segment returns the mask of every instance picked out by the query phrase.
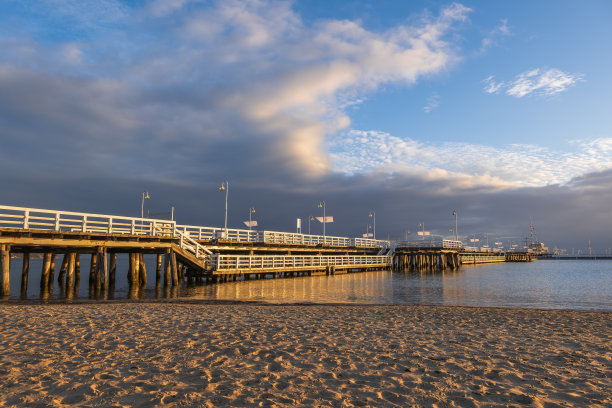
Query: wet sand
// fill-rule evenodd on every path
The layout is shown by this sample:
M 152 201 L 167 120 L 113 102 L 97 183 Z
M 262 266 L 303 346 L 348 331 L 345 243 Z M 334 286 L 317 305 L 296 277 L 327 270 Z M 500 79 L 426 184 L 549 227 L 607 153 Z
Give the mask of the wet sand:
M 317 406 L 334 407 L 367 406 L 459 406 L 463 407 L 520 406 L 552 407 L 563 406 L 612 407 L 612 313 L 600 312 L 417 306 L 276 305 L 159 303 L 133 303 L 31 305 L 27 304 L 0 304 L 0 406 Z

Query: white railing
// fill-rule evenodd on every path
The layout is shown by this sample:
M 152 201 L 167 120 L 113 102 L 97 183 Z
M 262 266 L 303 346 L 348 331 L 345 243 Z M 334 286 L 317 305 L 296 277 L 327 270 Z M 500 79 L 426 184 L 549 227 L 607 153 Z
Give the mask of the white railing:
M 75 212 L 6 206 L 0 205 L 0 227 L 24 229 L 37 229 L 57 231 L 66 231 L 100 233 L 117 234 L 173 236 L 175 221 L 139 218 Z
M 42 229 L 59 231 L 96 232 L 100 233 L 146 235 L 158 235 L 175 236 L 175 231 L 179 231 L 183 236 L 198 241 L 211 240 L 219 238 L 237 242 L 254 242 L 309 245 L 325 245 L 345 247 L 382 247 L 390 245 L 388 241 L 362 238 L 353 238 L 292 233 L 272 231 L 258 231 L 243 229 L 227 229 L 227 236 L 224 228 L 208 227 L 185 225 L 177 225 L 174 221 L 95 214 L 5 206 L 0 205 L 0 227 L 27 229 Z
M 177 229 L 193 239 L 202 240 L 210 240 L 219 238 L 239 242 L 257 242 L 261 241 L 261 232 L 252 230 L 236 229 L 227 229 L 227 237 L 225 234 L 225 228 L 192 226 L 188 225 L 177 225 Z
M 212 252 L 202 245 L 201 245 L 195 240 L 191 238 L 183 232 L 175 228 L 174 232 L 174 236 L 179 239 L 179 246 L 184 250 L 192 254 L 197 258 L 204 261 L 208 259 L 212 253 Z
M 262 256 L 250 255 L 231 255 L 213 254 L 211 257 L 211 265 L 214 270 L 245 270 L 268 269 L 299 268 L 310 267 L 355 265 L 357 267 L 366 267 L 370 265 L 390 265 L 390 258 L 386 256 L 280 256 L 266 255 Z
M 506 256 L 504 254 L 498 255 L 484 255 L 480 254 L 460 253 L 459 255 L 461 262 L 466 264 L 475 263 L 505 262 Z
M 456 249 L 460 249 L 464 246 L 461 241 L 449 240 L 444 239 L 442 240 L 425 240 L 405 241 L 401 241 L 397 242 L 397 247 L 408 248 L 433 248 Z

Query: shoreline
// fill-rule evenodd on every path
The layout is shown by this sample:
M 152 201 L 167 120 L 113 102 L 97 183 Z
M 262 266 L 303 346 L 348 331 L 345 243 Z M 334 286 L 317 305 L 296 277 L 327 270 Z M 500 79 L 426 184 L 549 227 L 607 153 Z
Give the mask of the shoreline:
M 3 335 L 0 339 L 0 386 L 4 391 L 0 397 L 0 406 L 23 406 L 40 402 L 41 406 L 229 406 L 472 406 L 481 407 L 519 405 L 543 407 L 578 406 L 606 407 L 612 404 L 608 391 L 612 386 L 612 323 L 609 312 L 411 305 L 265 304 L 206 304 L 164 300 L 152 302 L 130 301 L 124 302 L 30 305 L 0 304 Z
M 224 305 L 279 306 L 297 306 L 306 307 L 319 306 L 358 307 L 362 306 L 367 307 L 421 307 L 444 308 L 490 309 L 525 311 L 566 311 L 602 313 L 612 313 L 612 309 L 581 309 L 559 308 L 541 308 L 498 306 L 455 305 L 451 304 L 440 305 L 436 304 L 402 304 L 380 303 L 358 303 L 324 302 L 319 303 L 313 302 L 268 302 L 256 300 L 205 299 L 174 298 L 162 299 L 147 298 L 141 299 L 106 299 L 102 300 L 81 298 L 83 299 L 6 299 L 0 300 L 0 307 L 5 306 L 36 305 L 66 305 L 119 304 L 181 304 L 204 305 Z

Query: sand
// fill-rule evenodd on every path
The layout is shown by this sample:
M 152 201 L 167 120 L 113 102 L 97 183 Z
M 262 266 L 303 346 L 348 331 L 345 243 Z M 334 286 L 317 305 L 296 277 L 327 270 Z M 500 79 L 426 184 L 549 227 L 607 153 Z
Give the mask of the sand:
M 0 406 L 299 406 L 352 407 L 460 406 L 464 407 L 517 406 L 555 407 L 560 406 L 612 407 L 612 316 L 611 312 L 549 311 L 483 308 L 408 306 L 273 305 L 156 303 L 109 303 L 105 304 L 0 305 Z

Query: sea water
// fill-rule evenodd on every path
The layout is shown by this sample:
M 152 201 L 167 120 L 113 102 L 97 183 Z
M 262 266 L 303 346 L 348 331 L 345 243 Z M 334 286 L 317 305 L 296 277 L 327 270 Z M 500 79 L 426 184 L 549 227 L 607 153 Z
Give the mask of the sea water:
M 148 287 L 138 292 L 129 292 L 127 281 L 128 256 L 118 255 L 116 284 L 114 293 L 91 294 L 88 286 L 89 256 L 81 256 L 81 278 L 79 287 L 72 296 L 74 300 L 91 298 L 96 299 L 154 298 L 175 297 L 184 299 L 250 301 L 279 303 L 415 304 L 508 307 L 589 310 L 612 310 L 612 260 L 539 260 L 529 263 L 501 263 L 477 265 L 464 265 L 458 271 L 435 272 L 403 272 L 381 271 L 354 273 L 331 276 L 294 277 L 290 278 L 254 280 L 200 285 L 184 285 L 173 290 L 155 289 L 155 255 L 146 255 Z M 29 283 L 26 297 L 33 300 L 40 299 L 40 273 L 42 260 L 33 258 L 30 262 Z M 11 262 L 11 299 L 20 299 L 21 258 L 14 258 Z M 66 298 L 66 293 L 56 281 L 62 257 L 58 255 L 56 262 L 54 289 L 47 297 L 58 299 Z

